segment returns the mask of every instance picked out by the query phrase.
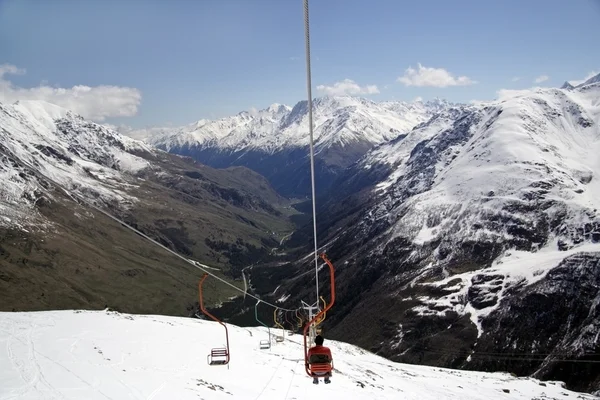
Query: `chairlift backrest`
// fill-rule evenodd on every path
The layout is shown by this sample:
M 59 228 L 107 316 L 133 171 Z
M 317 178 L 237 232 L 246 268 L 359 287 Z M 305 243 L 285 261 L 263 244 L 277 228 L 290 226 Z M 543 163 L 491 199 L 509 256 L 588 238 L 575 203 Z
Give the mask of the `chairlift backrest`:
M 214 348 L 216 349 L 211 349 L 211 353 L 207 356 L 208 364 L 211 365 L 226 365 L 229 361 L 229 354 L 227 349 L 225 348 Z

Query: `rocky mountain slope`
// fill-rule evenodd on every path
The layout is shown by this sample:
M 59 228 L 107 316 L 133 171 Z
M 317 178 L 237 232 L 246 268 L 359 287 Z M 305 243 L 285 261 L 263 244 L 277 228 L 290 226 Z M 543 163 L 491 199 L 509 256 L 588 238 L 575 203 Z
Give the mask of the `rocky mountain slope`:
M 246 166 L 265 176 L 279 193 L 291 197 L 302 197 L 310 194 L 310 181 L 308 153 L 309 138 L 307 101 L 301 101 L 292 108 L 276 104 L 264 110 L 253 112 L 243 112 L 235 116 L 214 121 L 202 120 L 194 124 L 165 133 L 152 131 L 145 141 L 170 152 L 190 156 L 211 166 L 221 168 L 237 165 Z M 418 101 L 413 103 L 391 102 L 376 103 L 365 99 L 349 97 L 325 97 L 314 100 L 314 135 L 315 141 L 317 186 L 322 190 L 327 190 L 341 171 L 353 163 L 374 146 L 391 140 L 408 131 L 417 124 L 425 121 L 437 112 L 449 106 L 447 102 L 439 100 L 425 103 Z
M 239 279 L 242 267 L 268 256 L 270 251 L 290 229 L 288 202 L 274 192 L 266 180 L 252 171 L 240 167 L 216 170 L 189 159 L 159 151 L 105 127 L 85 120 L 71 112 L 44 102 L 31 101 L 10 105 L 0 104 L 0 310 L 15 310 L 112 307 L 137 312 L 187 314 L 197 296 L 197 280 L 201 272 L 144 240 L 139 236 L 82 203 L 79 198 L 84 198 L 184 256 L 210 265 L 229 279 Z M 223 299 L 232 293 L 224 286 L 219 292 Z
M 338 289 L 336 311 L 329 314 L 324 327 L 332 337 L 356 343 L 395 360 L 463 368 L 502 370 L 554 379 L 564 379 L 572 387 L 589 390 L 600 388 L 598 323 L 600 249 L 600 84 L 591 82 L 572 89 L 533 89 L 496 102 L 448 108 L 406 134 L 369 152 L 337 180 L 332 191 L 319 201 L 319 241 L 332 259 L 336 260 Z M 277 294 L 292 305 L 310 294 L 310 276 L 293 279 L 278 289 Z M 310 250 L 311 226 L 294 234 L 287 247 L 304 246 L 304 255 Z M 265 280 L 281 278 L 282 272 L 253 271 Z M 294 274 L 310 268 L 308 255 L 304 265 L 286 269 Z

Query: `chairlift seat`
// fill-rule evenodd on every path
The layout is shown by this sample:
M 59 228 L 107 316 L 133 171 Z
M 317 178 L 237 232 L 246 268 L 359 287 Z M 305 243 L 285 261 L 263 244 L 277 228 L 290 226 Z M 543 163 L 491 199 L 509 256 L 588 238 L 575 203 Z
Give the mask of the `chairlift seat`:
M 261 340 L 259 344 L 261 350 L 262 349 L 269 349 L 270 347 L 270 342 L 267 340 Z
M 282 336 L 276 336 L 276 342 L 282 342 L 284 341 L 284 337 Z
M 229 360 L 229 354 L 227 349 L 225 348 L 216 348 L 211 350 L 211 352 L 207 357 L 207 358 L 209 365 L 224 365 L 228 364 Z
M 329 362 L 330 363 L 320 363 L 310 364 L 310 370 L 311 374 L 318 375 L 316 376 L 330 375 L 333 369 L 333 365 Z

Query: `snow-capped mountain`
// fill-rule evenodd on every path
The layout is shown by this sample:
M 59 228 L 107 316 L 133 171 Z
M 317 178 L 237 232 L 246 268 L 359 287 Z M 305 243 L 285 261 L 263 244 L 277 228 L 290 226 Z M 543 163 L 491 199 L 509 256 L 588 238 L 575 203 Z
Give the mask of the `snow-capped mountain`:
M 1 397 L 9 399 L 151 399 L 156 400 L 179 399 L 311 399 L 322 397 L 334 400 L 340 399 L 473 400 L 533 399 L 562 400 L 593 400 L 596 396 L 566 390 L 562 382 L 513 377 L 507 373 L 470 372 L 395 363 L 343 342 L 326 341 L 333 354 L 335 368 L 329 385 L 314 385 L 304 371 L 302 335 L 286 336 L 282 343 L 273 341 L 270 349 L 259 349 L 259 341 L 268 339 L 266 328 L 243 328 L 229 324 L 230 358 L 229 366 L 208 366 L 206 356 L 212 348 L 223 346 L 224 334 L 222 326 L 202 320 L 151 315 L 134 315 L 105 311 L 68 310 L 36 313 L 0 313 L 0 341 L 4 344 L 0 350 Z
M 562 89 L 570 89 L 581 88 L 585 86 L 600 82 L 600 74 L 596 74 L 596 75 L 590 77 L 582 81 L 566 81 L 561 88 Z
M 592 77 L 591 77 L 584 82 L 580 85 L 578 86 L 581 87 L 591 85 L 596 83 L 600 83 L 600 73 L 596 75 Z
M 275 103 L 266 109 L 254 112 L 244 111 L 234 116 L 212 121 L 202 120 L 190 125 L 159 136 L 153 136 L 148 142 L 169 151 L 181 147 L 217 148 L 223 150 L 239 152 L 247 150 L 258 150 L 269 153 L 308 146 L 309 142 L 307 101 L 300 101 L 293 108 Z M 377 103 L 366 99 L 354 97 L 324 97 L 313 100 L 314 136 L 316 148 L 322 150 L 337 144 L 343 146 L 365 141 L 374 144 L 379 144 L 390 140 L 407 131 L 447 105 L 444 101 L 406 103 L 398 102 L 387 102 Z
M 150 146 L 117 133 L 101 125 L 86 121 L 63 108 L 41 101 L 22 101 L 11 105 L 0 104 L 0 173 L 3 183 L 1 187 L 1 201 L 2 218 L 0 224 L 14 224 L 30 220 L 36 216 L 35 205 L 42 197 L 40 179 L 31 175 L 22 165 L 32 166 L 42 174 L 49 177 L 68 189 L 95 201 L 100 204 L 115 201 L 124 206 L 136 200 L 123 189 L 128 183 L 124 173 L 135 173 L 149 166 L 149 162 L 133 153 L 151 152 Z
M 599 371 L 560 359 L 597 359 L 600 342 L 596 333 L 600 325 L 600 213 L 600 84 L 592 82 L 570 90 L 538 89 L 520 92 L 513 97 L 490 103 L 447 108 L 403 136 L 370 151 L 335 183 L 336 189 L 320 210 L 320 244 L 341 265 L 337 282 L 343 282 L 337 296 L 346 308 L 332 317 L 330 333 L 343 340 L 350 340 L 397 360 L 467 368 L 502 368 L 518 373 L 565 379 L 574 387 L 584 388 L 600 386 Z M 488 354 L 531 354 L 531 361 L 489 360 Z M 295 247 L 310 235 L 308 227 L 290 240 Z M 305 281 L 279 291 L 281 296 L 301 290 Z
M 86 120 L 65 109 L 44 102 L 30 101 L 0 106 L 0 310 L 21 310 L 74 307 L 103 307 L 107 305 L 136 312 L 147 310 L 154 303 L 157 311 L 185 316 L 189 305 L 196 297 L 195 282 L 198 272 L 194 267 L 157 248 L 126 228 L 127 224 L 182 255 L 209 265 L 232 278 L 238 278 L 240 269 L 266 255 L 291 230 L 292 224 L 282 212 L 289 202 L 275 193 L 264 178 L 245 168 L 217 170 L 185 158 L 158 150 L 144 143 L 122 135 L 109 128 Z M 94 206 L 109 213 L 116 221 L 101 213 Z
M 286 195 L 305 195 L 309 192 L 307 158 L 309 141 L 307 101 L 301 101 L 292 108 L 283 105 L 275 104 L 266 109 L 254 112 L 243 112 L 234 116 L 214 121 L 203 120 L 163 135 L 154 135 L 148 138 L 147 142 L 168 151 L 189 156 L 215 167 L 226 167 L 234 165 L 244 165 L 266 176 L 278 191 Z M 374 146 L 394 139 L 448 106 L 447 102 L 440 100 L 425 103 L 418 101 L 413 103 L 391 102 L 376 103 L 366 99 L 351 97 L 325 97 L 314 100 L 314 134 L 317 168 L 317 179 L 323 191 L 329 187 L 328 183 L 344 168 L 350 165 Z

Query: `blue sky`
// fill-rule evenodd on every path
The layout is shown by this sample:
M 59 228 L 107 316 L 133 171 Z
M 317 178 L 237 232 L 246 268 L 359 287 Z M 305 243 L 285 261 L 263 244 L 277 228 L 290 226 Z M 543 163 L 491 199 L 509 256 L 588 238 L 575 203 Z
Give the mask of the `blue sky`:
M 263 108 L 274 102 L 292 105 L 306 97 L 302 0 L 0 0 L 0 101 L 39 96 L 71 107 L 96 120 L 139 127 L 158 125 L 182 125 L 203 118 L 224 117 L 252 107 Z M 462 102 L 493 99 L 498 90 L 533 87 L 535 78 L 547 76 L 539 85 L 558 86 L 568 79 L 582 79 L 592 71 L 599 72 L 600 0 L 413 1 L 395 0 L 311 0 L 311 22 L 314 96 L 330 93 L 350 93 L 378 100 L 407 100 L 439 97 Z

